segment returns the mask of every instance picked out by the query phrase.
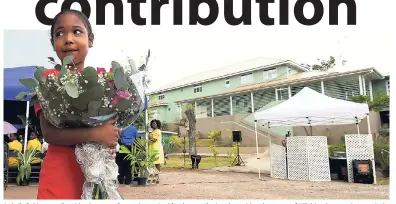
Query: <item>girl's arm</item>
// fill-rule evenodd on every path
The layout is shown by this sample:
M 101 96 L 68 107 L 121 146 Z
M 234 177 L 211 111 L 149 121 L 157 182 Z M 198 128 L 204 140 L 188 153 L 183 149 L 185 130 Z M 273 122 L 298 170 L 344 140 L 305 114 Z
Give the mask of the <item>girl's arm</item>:
M 159 139 L 159 136 L 158 131 L 153 131 L 150 135 L 150 141 L 155 142 Z
M 57 128 L 45 119 L 43 112 L 40 112 L 40 121 L 41 127 L 45 141 L 50 144 L 57 145 L 62 145 L 69 146 L 83 143 L 88 142 L 97 142 L 109 147 L 116 147 L 117 143 L 121 130 L 112 125 L 117 119 L 112 120 L 105 124 L 94 128 L 65 128 L 63 129 Z

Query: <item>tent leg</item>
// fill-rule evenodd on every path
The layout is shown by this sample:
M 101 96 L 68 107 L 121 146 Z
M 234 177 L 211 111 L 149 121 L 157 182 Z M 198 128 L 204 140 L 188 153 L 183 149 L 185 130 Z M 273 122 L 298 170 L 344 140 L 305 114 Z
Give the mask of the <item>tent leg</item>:
M 372 162 L 373 170 L 374 184 L 377 184 L 376 174 L 375 161 L 374 159 Z M 371 135 L 371 137 L 372 137 L 371 133 L 372 135 L 371 129 L 370 118 L 368 113 L 367 115 L 367 120 L 368 130 L 368 134 Z
M 257 159 L 260 159 L 259 155 L 258 140 L 257 126 L 257 122 L 255 120 L 255 133 L 256 141 L 256 145 Z M 260 166 L 258 166 L 259 170 L 259 179 L 261 179 L 261 171 Z
M 29 115 L 30 101 L 27 101 L 26 108 L 26 124 L 25 128 L 24 143 L 24 152 L 26 152 L 27 146 L 28 130 L 29 125 L 28 123 Z

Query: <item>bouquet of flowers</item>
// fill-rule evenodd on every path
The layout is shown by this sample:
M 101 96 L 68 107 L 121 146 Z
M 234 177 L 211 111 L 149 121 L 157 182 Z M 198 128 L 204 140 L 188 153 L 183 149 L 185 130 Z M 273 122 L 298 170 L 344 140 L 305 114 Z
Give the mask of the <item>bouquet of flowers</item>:
M 35 91 L 31 93 L 23 92 L 17 95 L 17 99 L 24 99 L 29 95 L 33 96 L 32 101 L 38 100 L 39 101 L 46 119 L 58 128 L 75 128 L 94 127 L 102 124 L 118 116 L 115 126 L 122 128 L 128 127 L 136 120 L 140 113 L 144 108 L 144 95 L 141 91 L 142 86 L 147 85 L 146 75 L 140 75 L 138 74 L 146 70 L 148 61 L 150 55 L 149 51 L 145 61 L 138 69 L 133 61 L 129 59 L 129 65 L 124 67 L 117 62 L 113 61 L 111 71 L 107 73 L 105 69 L 96 69 L 92 67 L 87 67 L 80 73 L 74 65 L 73 56 L 68 56 L 63 59 L 63 66 L 55 63 L 52 57 L 48 59 L 56 64 L 53 70 L 48 70 L 43 67 L 38 67 L 34 75 L 35 79 L 31 78 L 20 79 L 20 83 Z M 82 199 L 123 199 L 118 190 L 118 184 L 117 180 L 118 168 L 114 160 L 109 157 L 108 148 L 98 143 L 85 143 L 76 146 L 75 154 L 85 176 L 85 182 L 83 186 Z

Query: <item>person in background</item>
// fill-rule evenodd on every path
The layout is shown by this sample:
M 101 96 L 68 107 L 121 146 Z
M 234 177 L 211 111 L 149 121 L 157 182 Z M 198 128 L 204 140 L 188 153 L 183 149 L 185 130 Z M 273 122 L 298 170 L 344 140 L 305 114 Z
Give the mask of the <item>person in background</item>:
M 149 138 L 149 149 L 152 149 L 157 150 L 158 154 L 157 156 L 158 158 L 154 163 L 156 168 L 160 171 L 160 165 L 163 164 L 164 164 L 164 154 L 162 142 L 161 123 L 159 120 L 155 120 L 155 119 L 150 122 L 150 127 L 151 127 L 153 131 L 150 133 Z M 159 183 L 159 181 L 156 182 Z
M 36 150 L 40 152 L 42 152 L 42 146 L 39 140 L 38 139 L 38 133 L 33 131 L 30 135 L 30 140 L 28 142 L 27 147 L 27 151 L 31 151 Z M 42 158 L 33 158 L 31 164 L 36 165 L 40 165 L 41 159 Z
M 132 180 L 132 178 L 131 165 L 129 160 L 124 160 L 125 154 L 119 153 L 117 151 L 116 156 L 116 163 L 117 163 L 119 167 L 119 171 L 118 180 L 120 184 L 127 184 L 127 185 L 131 184 Z M 119 142 L 120 146 L 124 146 L 130 150 L 131 152 L 132 150 L 132 145 L 134 142 L 136 137 L 138 137 L 138 132 L 135 126 L 132 125 L 122 130 Z
M 9 151 L 17 151 L 22 152 L 22 145 L 18 140 L 16 134 L 12 133 L 10 135 L 9 133 L 9 138 L 10 142 L 8 143 L 9 149 Z M 12 156 L 10 156 L 9 159 L 9 166 L 18 166 L 18 162 L 16 158 Z

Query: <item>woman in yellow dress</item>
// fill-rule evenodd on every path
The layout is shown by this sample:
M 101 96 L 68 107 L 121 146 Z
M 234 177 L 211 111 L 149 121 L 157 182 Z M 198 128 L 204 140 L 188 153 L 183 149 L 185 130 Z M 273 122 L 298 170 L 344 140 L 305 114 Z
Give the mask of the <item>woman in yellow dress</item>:
M 161 127 L 161 123 L 159 120 L 155 120 L 155 119 L 150 122 L 150 126 L 152 129 L 152 131 L 149 136 L 149 149 L 152 149 L 157 150 L 158 154 L 157 155 L 158 158 L 154 163 L 159 172 L 160 171 L 160 167 L 164 162 L 164 154 L 162 142 Z

